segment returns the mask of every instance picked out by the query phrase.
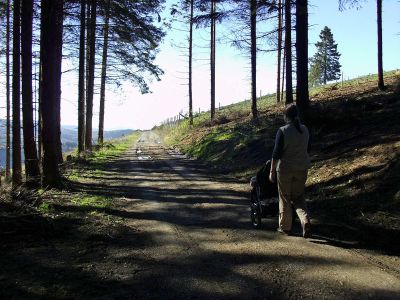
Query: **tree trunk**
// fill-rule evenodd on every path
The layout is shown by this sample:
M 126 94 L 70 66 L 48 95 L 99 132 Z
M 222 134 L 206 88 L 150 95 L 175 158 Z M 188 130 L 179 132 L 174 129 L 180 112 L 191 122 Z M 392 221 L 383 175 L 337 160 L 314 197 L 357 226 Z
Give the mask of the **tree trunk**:
M 324 76 L 323 81 L 325 86 L 327 83 L 327 75 L 328 63 L 328 59 L 327 46 L 328 45 L 324 44 L 324 72 Z
M 95 57 L 96 22 L 96 0 L 91 0 L 91 4 L 90 29 L 90 37 L 88 37 L 89 45 L 89 64 L 88 68 L 89 73 L 88 76 L 88 80 L 86 106 L 86 123 L 85 146 L 85 150 L 92 151 L 92 128 L 93 108 L 94 86 Z
M 43 147 L 42 140 L 42 108 L 41 110 L 42 104 L 42 84 L 41 86 L 42 78 L 42 44 L 40 44 L 40 48 L 39 67 L 39 77 L 38 98 L 38 114 L 37 118 L 38 122 L 37 127 L 38 125 L 38 155 L 39 165 L 43 164 L 42 163 L 42 151 Z M 42 31 L 41 31 L 40 35 L 40 40 L 42 40 Z
M 257 0 L 250 0 L 250 15 L 251 37 L 251 87 L 252 109 L 252 116 L 253 120 L 258 120 L 257 105 L 257 90 L 256 83 L 257 77 L 256 79 L 257 69 L 257 39 L 256 35 L 257 13 Z
M 378 46 L 378 89 L 383 90 L 385 86 L 384 87 L 383 68 L 383 61 L 382 56 L 383 58 L 382 43 L 382 0 L 377 0 L 377 26 Z
M 12 100 L 12 116 L 13 114 L 12 123 L 12 170 L 13 168 L 12 177 L 12 182 L 13 188 L 19 186 L 22 182 L 21 150 L 21 139 L 20 116 L 20 32 L 21 28 L 20 23 L 20 12 L 21 8 L 20 4 L 20 0 L 14 1 L 13 18 L 13 55 Z
M 22 77 L 22 96 L 23 128 L 25 163 L 26 180 L 28 184 L 31 184 L 36 187 L 40 181 L 40 173 L 34 134 L 33 109 L 33 101 L 32 96 L 33 92 L 32 83 L 32 33 L 33 11 L 33 0 L 22 0 L 21 31 L 21 37 Z
M 284 47 L 283 51 L 282 66 L 282 76 L 281 93 L 281 101 L 282 103 L 284 99 L 285 77 L 286 59 L 286 52 Z M 284 18 L 283 9 L 282 7 L 282 18 Z M 285 38 L 283 44 L 285 45 Z M 284 33 L 283 30 L 282 33 Z M 282 22 L 283 24 L 283 19 Z M 286 100 L 285 101 L 286 103 Z
M 291 39 L 291 0 L 285 0 L 285 46 L 286 68 L 286 100 L 285 104 L 289 104 L 293 102 L 293 98 L 292 75 L 292 62 Z
M 193 46 L 193 25 L 194 5 L 194 0 L 190 0 L 190 18 L 189 23 L 190 21 L 189 28 L 189 121 L 190 125 L 193 125 L 193 104 L 192 83 L 192 72 Z
M 107 61 L 108 42 L 109 24 L 110 4 L 110 0 L 107 0 L 106 5 L 106 9 L 104 29 L 104 43 L 103 48 L 102 69 L 101 80 L 100 101 L 99 120 L 98 143 L 100 146 L 103 144 L 104 136 L 104 122 L 105 100 L 105 89 L 106 83 Z
M 211 119 L 212 121 L 215 117 L 215 50 L 216 34 L 215 36 L 216 31 L 215 29 L 216 25 L 215 14 L 216 8 L 216 4 L 215 0 L 212 0 L 211 3 L 211 39 L 210 37 L 211 43 L 210 63 L 211 73 Z
M 7 17 L 6 26 L 6 111 L 6 164 L 6 168 L 5 172 L 6 180 L 10 180 L 10 152 L 11 148 L 10 133 L 11 129 L 10 118 L 11 101 L 10 100 L 10 0 L 7 0 L 7 6 L 6 19 Z
M 296 5 L 296 46 L 297 66 L 296 75 L 297 80 L 296 89 L 296 102 L 300 113 L 300 117 L 304 120 L 306 116 L 306 112 L 308 108 L 309 104 L 308 77 L 308 5 L 307 0 L 297 0 Z
M 42 111 L 43 166 L 43 186 L 57 187 L 60 182 L 60 175 L 58 166 L 59 158 L 58 148 L 61 143 L 59 134 L 60 114 L 60 105 L 61 75 L 62 51 L 63 15 L 63 0 L 42 0 L 41 24 L 42 36 L 41 44 L 42 52 L 42 103 L 41 107 Z
M 280 88 L 281 76 L 281 67 L 282 39 L 282 0 L 279 0 L 278 5 L 278 35 L 277 64 L 277 81 L 276 98 L 276 102 L 279 103 L 281 99 L 281 95 L 280 91 L 281 87 Z
M 84 122 L 85 120 L 84 131 L 85 131 L 84 136 L 85 139 L 83 148 L 84 148 L 86 152 L 86 131 L 87 133 L 86 124 L 87 120 L 86 119 L 86 115 L 87 113 L 86 108 L 87 104 L 87 100 L 89 97 L 89 90 L 88 88 L 90 79 L 89 75 L 90 73 L 89 68 L 90 70 L 90 48 L 91 24 L 91 7 L 92 5 L 91 0 L 86 0 L 86 32 L 86 56 L 85 60 L 86 64 L 85 69 L 85 77 L 86 75 L 85 82 L 85 117 Z
M 80 25 L 80 37 L 79 60 L 79 69 L 78 92 L 78 154 L 80 155 L 84 152 L 85 148 L 85 86 L 85 43 L 86 21 L 86 0 L 81 0 Z

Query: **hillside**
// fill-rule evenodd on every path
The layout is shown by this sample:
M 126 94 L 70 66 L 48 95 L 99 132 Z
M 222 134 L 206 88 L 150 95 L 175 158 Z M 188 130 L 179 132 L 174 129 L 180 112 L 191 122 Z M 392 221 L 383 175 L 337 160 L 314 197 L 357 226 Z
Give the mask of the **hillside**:
M 61 126 L 61 136 L 62 148 L 63 152 L 67 152 L 72 150 L 77 147 L 77 126 Z M 6 128 L 4 119 L 0 119 L 0 166 L 5 166 L 6 155 L 5 146 L 5 135 Z M 120 130 L 113 130 L 104 132 L 104 139 L 107 140 L 118 138 L 127 135 L 132 134 L 135 130 L 127 129 Z M 97 130 L 94 130 L 93 133 L 94 141 L 97 136 Z M 22 154 L 22 160 L 24 160 L 24 155 L 22 150 L 21 156 Z
M 396 249 L 392 242 L 394 237 L 400 238 L 400 134 L 399 116 L 400 112 L 400 76 L 394 72 L 389 72 L 385 79 L 387 87 L 385 91 L 377 90 L 375 76 L 368 76 L 340 84 L 333 84 L 311 90 L 311 116 L 307 123 L 310 129 L 313 144 L 311 153 L 312 165 L 309 175 L 306 194 L 313 217 L 314 227 L 320 232 L 338 239 L 357 237 L 366 244 L 375 245 L 388 251 Z M 249 100 L 218 110 L 216 121 L 210 122 L 208 113 L 196 116 L 194 128 L 190 128 L 186 120 L 173 127 L 161 127 L 154 129 L 163 135 L 168 144 L 225 173 L 229 173 L 241 181 L 247 181 L 266 160 L 270 158 L 277 129 L 284 124 L 282 114 L 283 106 L 274 104 L 274 94 L 259 99 L 260 121 L 257 125 L 251 121 Z

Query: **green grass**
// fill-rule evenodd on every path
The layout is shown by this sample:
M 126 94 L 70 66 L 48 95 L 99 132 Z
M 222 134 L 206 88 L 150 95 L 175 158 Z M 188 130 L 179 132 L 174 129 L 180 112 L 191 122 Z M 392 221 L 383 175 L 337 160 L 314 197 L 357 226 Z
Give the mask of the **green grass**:
M 43 214 L 48 214 L 54 211 L 54 209 L 51 204 L 45 202 L 43 203 L 37 208 L 39 212 L 41 212 Z
M 64 175 L 68 180 L 73 181 L 78 181 L 80 182 L 85 181 L 85 176 L 89 175 L 91 176 L 95 175 L 100 177 L 103 173 L 105 168 L 106 163 L 121 156 L 125 152 L 131 147 L 138 138 L 141 133 L 138 131 L 128 135 L 120 138 L 107 141 L 103 144 L 103 147 L 96 149 L 91 152 L 86 154 L 86 157 L 78 158 L 78 154 L 75 150 L 73 154 L 69 154 L 73 157 L 71 161 L 76 161 L 79 163 L 76 165 L 72 164 L 65 170 Z
M 137 139 L 140 133 L 136 132 L 131 135 L 105 142 L 102 147 L 98 150 L 94 151 L 88 155 L 87 160 L 92 163 L 101 164 L 119 156 L 129 149 Z
M 82 207 L 102 208 L 102 209 L 106 208 L 110 206 L 112 201 L 112 198 L 104 196 L 100 196 L 86 195 L 87 196 L 78 195 L 71 199 L 71 202 L 76 205 Z

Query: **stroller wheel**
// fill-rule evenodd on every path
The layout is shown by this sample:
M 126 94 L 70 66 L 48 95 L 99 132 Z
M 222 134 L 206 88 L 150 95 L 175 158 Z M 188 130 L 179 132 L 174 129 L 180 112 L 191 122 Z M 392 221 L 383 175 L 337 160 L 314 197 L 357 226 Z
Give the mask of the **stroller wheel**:
M 261 227 L 261 214 L 260 209 L 257 203 L 251 203 L 251 218 L 252 226 L 256 229 L 262 228 Z
M 250 206 L 251 210 L 250 214 L 252 226 L 256 229 L 259 229 L 261 226 L 261 212 L 258 200 L 257 193 L 255 188 L 252 189 L 250 197 Z

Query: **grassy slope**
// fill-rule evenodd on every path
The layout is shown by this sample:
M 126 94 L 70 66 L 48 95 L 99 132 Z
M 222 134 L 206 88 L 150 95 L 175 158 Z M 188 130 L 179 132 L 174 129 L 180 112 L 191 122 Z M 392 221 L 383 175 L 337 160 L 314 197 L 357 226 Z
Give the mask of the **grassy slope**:
M 321 231 L 327 231 L 339 238 L 357 235 L 361 240 L 377 239 L 370 231 L 375 231 L 380 236 L 400 237 L 400 121 L 400 75 L 390 71 L 386 76 L 387 90 L 379 91 L 376 87 L 376 76 L 370 75 L 347 82 L 315 88 L 310 91 L 312 115 L 308 123 L 312 136 L 313 144 L 312 155 L 312 166 L 307 184 L 307 197 L 310 201 L 310 207 L 317 223 L 332 224 L 332 228 L 321 227 Z M 155 129 L 165 136 L 166 142 L 203 161 L 220 170 L 231 173 L 240 180 L 246 181 L 271 155 L 276 130 L 283 125 L 282 106 L 274 104 L 274 94 L 259 99 L 260 125 L 252 124 L 250 113 L 250 100 L 223 108 L 219 111 L 215 122 L 210 123 L 208 112 L 196 117 L 192 129 L 185 120 L 175 127 L 162 127 Z M 390 240 L 383 238 L 379 246 L 392 248 Z M 347 229 L 343 230 L 343 224 Z

